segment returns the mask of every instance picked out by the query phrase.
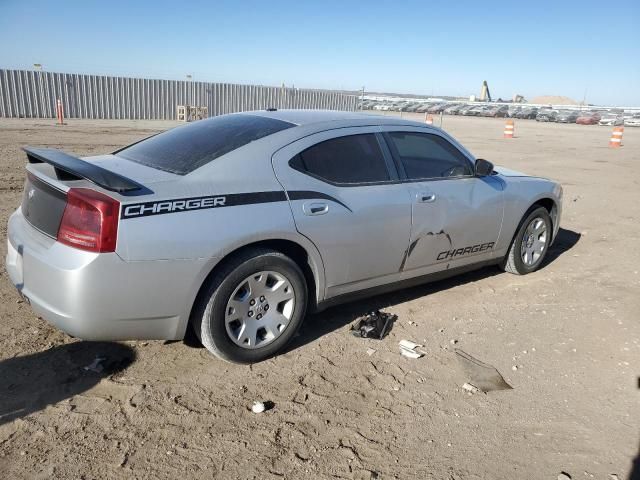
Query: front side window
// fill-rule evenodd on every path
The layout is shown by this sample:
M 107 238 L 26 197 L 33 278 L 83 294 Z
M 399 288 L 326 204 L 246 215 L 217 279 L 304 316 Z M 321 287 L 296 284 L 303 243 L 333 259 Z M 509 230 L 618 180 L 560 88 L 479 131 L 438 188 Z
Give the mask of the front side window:
M 469 161 L 458 149 L 445 139 L 437 135 L 411 132 L 389 132 L 388 137 L 391 141 L 391 146 L 404 167 L 407 177 L 412 180 L 430 178 L 455 177 L 473 175 Z
M 341 137 L 323 141 L 305 150 L 297 155 L 290 161 L 290 165 L 295 169 L 331 183 L 344 184 L 356 184 L 381 182 L 390 180 L 386 164 L 375 134 L 362 134 Z

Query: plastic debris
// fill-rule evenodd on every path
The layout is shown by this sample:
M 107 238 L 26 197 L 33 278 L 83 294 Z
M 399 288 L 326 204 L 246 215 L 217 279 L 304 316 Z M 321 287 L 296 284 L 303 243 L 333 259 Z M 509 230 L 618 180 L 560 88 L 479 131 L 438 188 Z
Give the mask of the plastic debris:
M 351 333 L 355 336 L 364 338 L 383 339 L 388 334 L 392 327 L 393 323 L 398 317 L 395 315 L 375 310 L 358 319 L 351 328 Z
M 472 394 L 474 394 L 478 392 L 479 390 L 477 387 L 469 383 L 464 383 L 462 386 L 463 389 L 468 392 Z
M 414 351 L 403 349 L 401 347 L 400 351 L 401 355 L 412 359 L 416 359 L 421 358 L 424 354 L 417 352 Z
M 418 344 L 408 340 L 401 340 L 399 343 L 400 347 L 406 349 L 410 350 L 414 350 L 419 347 L 423 347 L 423 345 L 422 344 Z
M 416 359 L 420 358 L 425 354 L 423 352 L 415 350 L 419 347 L 423 347 L 423 345 L 414 343 L 414 342 L 407 340 L 401 340 L 399 344 L 401 356 L 402 355 L 409 358 Z
M 376 351 L 375 349 L 369 348 L 368 348 L 366 352 L 369 356 L 373 355 Z
M 255 401 L 252 406 L 252 412 L 257 414 L 260 413 L 264 412 L 266 409 L 266 407 L 264 403 L 259 401 Z
M 86 371 L 91 371 L 96 373 L 100 373 L 104 370 L 104 366 L 102 364 L 106 359 L 106 357 L 96 356 L 94 360 L 91 364 L 84 367 L 85 372 Z
M 495 367 L 484 363 L 468 354 L 460 349 L 456 349 L 455 352 L 459 361 L 469 378 L 469 383 L 485 393 L 491 391 L 512 389 Z

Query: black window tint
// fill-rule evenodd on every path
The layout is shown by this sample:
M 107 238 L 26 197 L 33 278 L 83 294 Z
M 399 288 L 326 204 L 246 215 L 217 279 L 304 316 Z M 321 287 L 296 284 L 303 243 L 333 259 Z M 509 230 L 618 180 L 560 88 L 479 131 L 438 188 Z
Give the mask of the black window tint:
M 447 140 L 437 135 L 405 132 L 388 132 L 396 152 L 403 165 L 408 178 L 412 179 L 461 176 L 472 174 L 469 162 L 463 154 Z
M 377 140 L 374 134 L 363 134 L 336 138 L 319 143 L 302 152 L 291 161 L 291 166 L 297 169 L 333 183 L 347 184 L 377 182 L 390 180 L 384 159 Z
M 198 121 L 188 125 L 172 129 L 144 140 L 118 151 L 116 155 L 141 164 L 173 173 L 184 175 L 239 147 L 282 130 L 296 126 L 291 123 L 266 117 L 244 114 L 220 116 Z

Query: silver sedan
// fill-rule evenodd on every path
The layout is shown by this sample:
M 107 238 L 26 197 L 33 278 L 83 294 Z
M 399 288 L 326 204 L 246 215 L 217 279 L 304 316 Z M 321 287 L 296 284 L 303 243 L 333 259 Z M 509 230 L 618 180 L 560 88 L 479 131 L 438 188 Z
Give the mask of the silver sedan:
M 275 354 L 291 340 L 307 313 L 360 296 L 423 282 L 496 263 L 513 274 L 526 274 L 539 269 L 558 231 L 562 207 L 562 187 L 553 181 L 500 168 L 474 156 L 446 132 L 432 126 L 403 119 L 342 112 L 274 109 L 215 117 L 172 129 L 106 155 L 80 158 L 52 149 L 27 148 L 27 180 L 22 204 L 9 220 L 7 266 L 10 278 L 35 312 L 72 335 L 91 340 L 182 339 L 190 327 L 212 353 L 227 361 L 256 362 Z

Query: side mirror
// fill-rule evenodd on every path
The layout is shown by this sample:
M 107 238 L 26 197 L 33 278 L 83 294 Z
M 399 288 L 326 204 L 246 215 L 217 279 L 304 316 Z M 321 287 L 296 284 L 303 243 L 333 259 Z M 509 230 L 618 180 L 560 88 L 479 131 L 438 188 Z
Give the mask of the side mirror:
M 494 165 L 490 162 L 486 160 L 482 159 L 477 159 L 475 163 L 475 175 L 480 177 L 485 176 L 489 176 L 493 174 Z

